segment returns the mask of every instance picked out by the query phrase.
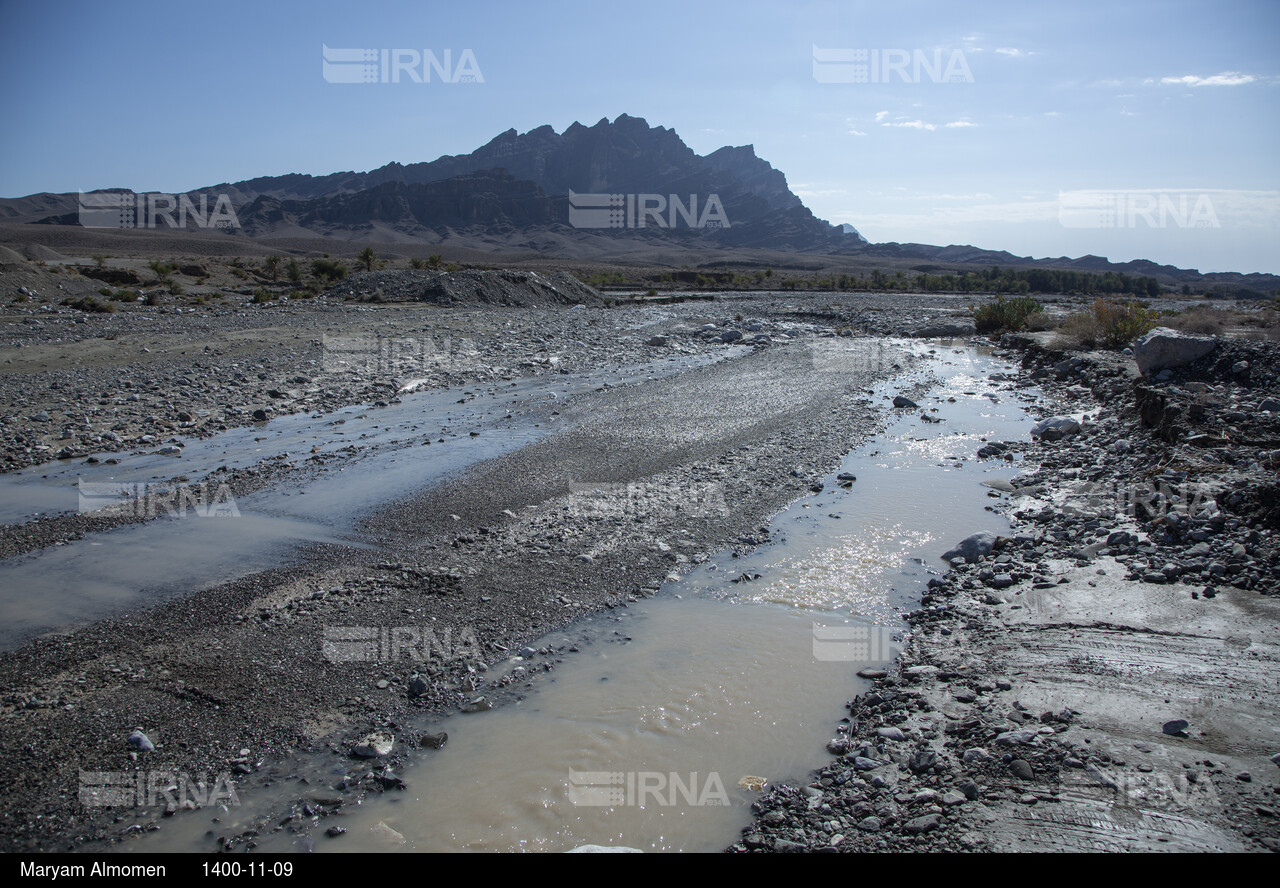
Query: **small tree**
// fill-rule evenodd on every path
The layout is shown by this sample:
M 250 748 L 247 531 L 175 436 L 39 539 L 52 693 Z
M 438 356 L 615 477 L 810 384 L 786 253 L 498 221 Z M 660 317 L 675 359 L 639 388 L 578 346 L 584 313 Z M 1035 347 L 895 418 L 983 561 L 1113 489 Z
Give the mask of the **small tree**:
M 443 257 L 438 254 L 433 254 L 428 257 L 427 263 L 430 269 L 435 270 L 439 270 L 443 263 Z
M 290 282 L 294 284 L 300 284 L 303 278 L 303 273 L 301 265 L 296 258 L 291 258 L 286 266 L 286 274 Z
M 372 271 L 377 258 L 375 252 L 371 246 L 367 246 L 358 256 L 359 261 L 363 264 L 366 271 Z
M 274 255 L 270 255 L 264 261 L 264 267 L 271 280 L 274 282 L 278 280 L 281 257 Z

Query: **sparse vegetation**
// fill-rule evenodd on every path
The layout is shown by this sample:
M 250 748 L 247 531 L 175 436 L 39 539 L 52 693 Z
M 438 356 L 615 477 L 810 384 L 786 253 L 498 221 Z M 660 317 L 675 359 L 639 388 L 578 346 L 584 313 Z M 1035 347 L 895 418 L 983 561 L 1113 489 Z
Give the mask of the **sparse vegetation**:
M 267 275 L 273 282 L 278 281 L 281 262 L 281 257 L 276 255 L 272 255 L 265 258 L 263 263 L 264 269 Z
M 315 278 L 332 283 L 342 280 L 348 275 L 348 269 L 344 264 L 336 260 L 323 258 L 312 260 L 312 272 Z
M 422 270 L 426 268 L 426 261 L 418 257 L 414 257 L 410 259 L 410 267 L 415 270 Z
M 376 254 L 371 246 L 366 246 L 358 256 L 358 260 L 364 267 L 365 271 L 372 271 L 377 259 Z
M 290 283 L 297 285 L 301 283 L 303 279 L 303 273 L 301 265 L 296 258 L 290 258 L 286 266 L 286 275 Z
M 258 288 L 253 292 L 252 304 L 262 304 L 271 302 L 275 300 L 275 295 L 264 288 Z
M 1017 296 L 1010 299 L 998 294 L 991 302 L 981 306 L 974 306 L 970 309 L 978 332 L 1018 331 L 1024 329 L 1028 318 L 1043 311 L 1043 306 L 1034 298 L 1027 296 Z
M 83 311 L 93 313 L 115 313 L 116 307 L 112 302 L 101 302 L 91 296 L 85 296 L 78 299 L 65 299 L 62 304 Z
M 433 270 L 439 270 L 443 264 L 443 257 L 438 254 L 431 254 L 428 258 L 427 263 L 428 267 Z
M 1126 347 L 1160 323 L 1160 314 L 1135 300 L 1124 304 L 1099 297 L 1088 310 L 1073 314 L 1066 318 L 1058 328 L 1059 335 L 1069 343 L 1081 347 L 1099 347 L 1118 350 Z

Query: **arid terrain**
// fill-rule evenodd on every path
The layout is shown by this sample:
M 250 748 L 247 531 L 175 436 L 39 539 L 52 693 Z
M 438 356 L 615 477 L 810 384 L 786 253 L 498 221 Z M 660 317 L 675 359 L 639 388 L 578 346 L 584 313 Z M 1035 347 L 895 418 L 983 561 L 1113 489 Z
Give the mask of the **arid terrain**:
M 1073 421 L 955 457 L 978 465 L 1010 460 L 1004 483 L 973 489 L 1013 523 L 1009 533 L 974 540 L 948 564 L 943 560 L 907 620 L 903 654 L 841 713 L 828 764 L 807 780 L 767 786 L 734 850 L 1280 850 L 1280 654 L 1280 512 L 1280 358 L 1272 307 L 1171 297 L 1148 301 L 1162 324 L 1215 336 L 1209 354 L 1141 375 L 1130 352 L 1081 344 L 1092 299 L 1047 295 L 1028 332 L 978 334 L 970 308 L 989 296 L 769 290 L 762 270 L 758 289 L 597 289 L 581 282 L 635 269 L 528 259 L 488 270 L 396 262 L 331 281 L 289 282 L 258 255 L 211 256 L 200 242 L 129 252 L 73 242 L 0 255 L 0 466 L 5 470 L 0 552 L 11 578 L 37 575 L 41 560 L 96 547 L 128 557 L 130 534 L 198 523 L 135 507 L 77 508 L 77 480 L 146 465 L 150 497 L 174 487 L 219 488 L 248 515 L 255 503 L 309 492 L 317 531 L 236 566 L 214 558 L 205 581 L 151 577 L 105 601 L 80 563 L 30 589 L 6 584 L 0 708 L 3 848 L 10 851 L 112 848 L 191 813 L 152 808 L 124 813 L 83 804 L 83 773 L 142 770 L 155 760 L 189 773 L 230 772 L 247 794 L 299 756 L 338 752 L 351 770 L 321 795 L 349 800 L 394 789 L 400 759 L 429 754 L 433 741 L 402 731 L 421 713 L 491 709 L 527 693 L 534 676 L 496 667 L 546 631 L 650 596 L 718 550 L 770 546 L 769 517 L 816 490 L 842 457 L 904 410 L 944 423 L 949 405 L 926 386 L 903 394 L 908 406 L 866 398 L 868 390 L 921 362 L 901 340 L 991 347 L 1021 367 L 1008 390 L 1034 392 L 1032 412 Z M 476 645 L 418 668 L 326 658 L 326 632 L 336 625 L 393 626 L 405 621 L 474 627 Z M 263 814 L 319 843 L 342 800 Z M 160 536 L 136 557 L 157 562 L 208 553 L 216 544 Z M 409 409 L 434 393 L 449 393 L 434 425 Z M 628 499 L 628 521 L 601 520 L 600 497 Z M 258 830 L 217 835 L 222 850 L 252 849 Z M 394 753 L 360 749 L 371 732 L 397 736 Z M 561 660 L 527 651 L 524 659 L 549 671 Z M 707 490 L 718 496 L 715 509 L 696 508 Z

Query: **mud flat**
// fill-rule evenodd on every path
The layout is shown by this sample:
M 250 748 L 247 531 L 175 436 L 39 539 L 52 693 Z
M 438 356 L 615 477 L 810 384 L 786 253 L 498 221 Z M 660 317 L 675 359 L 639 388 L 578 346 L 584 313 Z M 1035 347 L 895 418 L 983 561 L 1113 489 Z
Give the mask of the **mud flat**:
M 1220 341 L 1209 357 L 1142 379 L 1130 359 L 1114 354 L 1076 354 L 1047 347 L 1048 337 L 1007 338 L 1005 345 L 1023 356 L 1024 380 L 1052 390 L 1060 412 L 1081 421 L 1081 431 L 1053 440 L 1004 442 L 1039 469 L 1012 471 L 990 494 L 1014 522 L 1012 530 L 948 564 L 908 620 L 913 628 L 898 666 L 853 701 L 832 747 L 837 757 L 810 782 L 774 787 L 756 806 L 757 819 L 730 850 L 1245 851 L 1280 850 L 1277 692 L 1280 687 L 1280 586 L 1276 546 L 1277 348 L 1269 342 Z M 985 458 L 999 460 L 1009 451 L 987 451 Z

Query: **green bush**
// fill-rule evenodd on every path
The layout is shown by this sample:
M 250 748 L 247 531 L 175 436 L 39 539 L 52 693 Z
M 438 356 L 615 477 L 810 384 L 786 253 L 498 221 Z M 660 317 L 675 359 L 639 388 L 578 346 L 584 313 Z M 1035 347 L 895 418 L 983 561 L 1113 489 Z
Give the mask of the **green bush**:
M 257 288 L 254 293 L 252 299 L 252 304 L 261 304 L 268 303 L 274 300 L 276 296 L 263 288 Z
M 1136 301 L 1121 303 L 1098 298 L 1088 310 L 1070 315 L 1060 324 L 1058 332 L 1067 342 L 1082 347 L 1101 347 L 1118 350 L 1126 347 L 1159 324 L 1159 313 Z
M 337 260 L 324 258 L 312 260 L 312 273 L 318 279 L 322 279 L 334 283 L 343 279 L 347 276 L 348 270 L 346 266 Z
M 970 311 L 974 318 L 977 332 L 1016 331 L 1023 329 L 1029 317 L 1042 311 L 1043 307 L 1037 300 L 1028 296 L 1020 296 L 1008 298 L 998 294 L 994 300 L 984 305 L 971 307 Z

